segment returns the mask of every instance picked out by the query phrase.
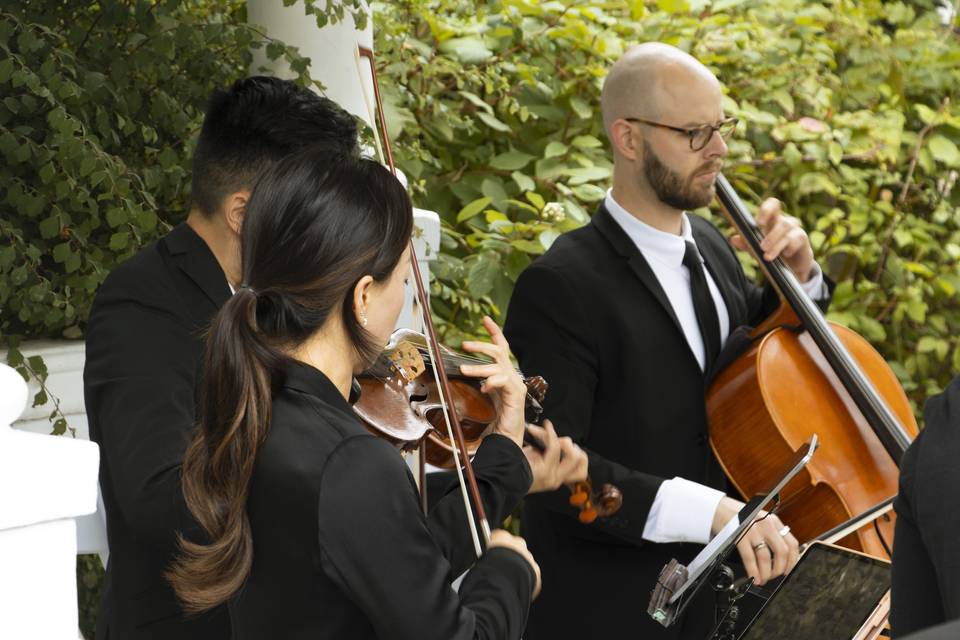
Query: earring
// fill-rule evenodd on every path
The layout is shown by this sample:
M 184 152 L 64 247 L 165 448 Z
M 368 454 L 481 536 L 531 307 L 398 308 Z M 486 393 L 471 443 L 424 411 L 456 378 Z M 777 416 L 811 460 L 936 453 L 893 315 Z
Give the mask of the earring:
M 361 317 L 361 322 L 364 327 L 366 327 L 368 323 L 368 320 L 366 314 L 362 314 Z

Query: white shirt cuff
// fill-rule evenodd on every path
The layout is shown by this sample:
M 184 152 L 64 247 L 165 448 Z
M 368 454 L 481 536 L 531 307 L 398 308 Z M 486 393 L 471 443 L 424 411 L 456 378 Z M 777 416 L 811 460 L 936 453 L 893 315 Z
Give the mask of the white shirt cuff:
M 803 290 L 812 300 L 822 300 L 827 298 L 829 293 L 825 283 L 822 270 L 819 264 L 815 262 L 812 271 L 812 275 L 806 282 L 800 283 Z
M 686 542 L 705 544 L 710 541 L 712 522 L 717 508 L 725 493 L 679 477 L 676 477 L 661 484 L 647 518 L 642 536 L 646 540 L 657 543 Z

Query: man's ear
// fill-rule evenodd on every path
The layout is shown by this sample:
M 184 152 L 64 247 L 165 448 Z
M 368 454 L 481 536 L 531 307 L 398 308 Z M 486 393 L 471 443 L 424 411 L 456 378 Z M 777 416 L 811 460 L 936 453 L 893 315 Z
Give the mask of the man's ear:
M 639 147 L 639 141 L 634 134 L 634 127 L 627 121 L 623 119 L 617 119 L 611 124 L 609 135 L 610 142 L 616 153 L 630 160 L 637 160 L 640 154 Z
M 227 224 L 234 233 L 239 236 L 242 226 L 247 204 L 250 194 L 250 190 L 239 190 L 227 196 L 224 201 L 224 211 Z

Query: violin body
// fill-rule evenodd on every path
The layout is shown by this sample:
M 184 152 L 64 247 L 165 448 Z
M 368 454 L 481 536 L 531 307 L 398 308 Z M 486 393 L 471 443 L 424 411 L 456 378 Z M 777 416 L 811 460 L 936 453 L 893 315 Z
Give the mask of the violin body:
M 368 369 L 355 379 L 359 393 L 353 403 L 354 409 L 370 432 L 387 440 L 402 451 L 410 451 L 421 445 L 423 461 L 438 467 L 451 469 L 455 466 L 453 450 L 443 410 L 444 404 L 433 376 L 430 357 L 424 335 L 402 328 L 394 333 L 388 346 Z M 448 378 L 452 397 L 447 400 L 458 419 L 464 440 L 467 461 L 471 460 L 497 417 L 497 411 L 490 396 L 481 391 L 479 379 L 459 376 L 459 363 L 477 362 L 441 346 L 441 357 L 448 369 L 457 370 Z M 578 509 L 580 522 L 589 523 L 599 517 L 614 514 L 622 504 L 622 494 L 614 485 L 604 484 L 596 491 L 589 477 L 571 487 L 570 504 Z M 523 378 L 527 388 L 526 403 L 526 422 L 539 422 L 548 385 L 542 377 Z M 542 450 L 544 446 L 528 433 L 525 442 Z
M 446 430 L 439 393 L 433 381 L 419 378 L 409 381 L 398 378 L 383 379 L 362 374 L 358 379 L 361 389 L 360 400 L 353 407 L 366 426 L 377 435 L 385 438 L 403 451 L 414 450 L 424 440 L 427 463 L 442 468 L 453 468 L 453 459 L 449 439 L 442 435 Z M 452 404 L 460 418 L 469 457 L 473 455 L 496 417 L 495 409 L 475 383 L 451 377 L 450 383 L 454 396 Z
M 707 395 L 711 446 L 730 480 L 745 499 L 764 491 L 784 468 L 795 451 L 816 432 L 822 445 L 806 467 L 783 491 L 778 515 L 789 524 L 798 540 L 805 542 L 898 493 L 899 469 L 881 444 L 873 430 L 852 403 L 832 369 L 807 333 L 781 327 L 771 330 L 714 379 Z M 880 394 L 913 437 L 919 432 L 909 403 L 895 375 L 880 354 L 860 335 L 832 322 L 831 327 Z M 865 528 L 847 536 L 839 544 L 880 557 L 888 555 L 874 528 Z M 885 542 L 893 547 L 893 516 L 877 520 Z
M 426 462 L 437 467 L 451 469 L 455 466 L 439 388 L 436 383 L 424 335 L 406 329 L 400 329 L 394 333 L 389 344 L 374 364 L 357 377 L 360 387 L 360 395 L 353 407 L 369 430 L 376 435 L 385 437 L 403 451 L 413 450 L 423 441 Z M 492 399 L 480 390 L 481 380 L 459 375 L 459 364 L 483 362 L 456 353 L 441 345 L 441 356 L 447 369 L 452 397 L 447 400 L 459 420 L 463 433 L 468 458 L 472 458 L 497 416 Z M 539 404 L 546 392 L 547 384 L 541 377 L 523 378 L 528 388 L 527 403 L 528 422 L 536 422 L 542 409 Z

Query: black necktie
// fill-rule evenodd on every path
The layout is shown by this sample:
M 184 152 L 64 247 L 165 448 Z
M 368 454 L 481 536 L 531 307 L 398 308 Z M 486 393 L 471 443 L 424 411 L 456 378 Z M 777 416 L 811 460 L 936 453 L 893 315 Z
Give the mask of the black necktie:
M 716 308 L 706 280 L 699 253 L 695 245 L 687 241 L 683 262 L 690 274 L 691 290 L 695 313 L 705 348 L 705 371 L 708 371 L 720 352 L 720 328 Z

